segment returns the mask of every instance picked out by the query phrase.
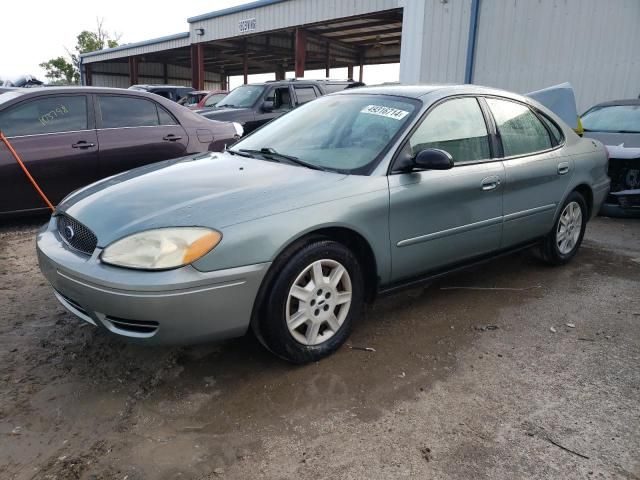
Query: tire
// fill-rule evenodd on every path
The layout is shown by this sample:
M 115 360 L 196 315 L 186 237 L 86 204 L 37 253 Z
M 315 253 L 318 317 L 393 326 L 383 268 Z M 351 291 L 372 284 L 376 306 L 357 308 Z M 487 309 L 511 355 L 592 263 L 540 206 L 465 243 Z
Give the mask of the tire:
M 276 261 L 274 273 L 260 309 L 254 329 L 256 336 L 269 351 L 292 363 L 301 364 L 319 360 L 335 352 L 348 339 L 353 324 L 360 316 L 364 302 L 364 286 L 362 270 L 355 255 L 343 245 L 332 240 L 316 239 L 296 250 L 285 254 L 280 262 Z
M 560 210 L 560 214 L 556 220 L 553 228 L 544 239 L 540 248 L 539 255 L 542 260 L 551 265 L 563 265 L 569 262 L 576 254 L 582 242 L 585 232 L 588 215 L 588 211 L 586 203 L 582 195 L 574 190 L 566 199 Z

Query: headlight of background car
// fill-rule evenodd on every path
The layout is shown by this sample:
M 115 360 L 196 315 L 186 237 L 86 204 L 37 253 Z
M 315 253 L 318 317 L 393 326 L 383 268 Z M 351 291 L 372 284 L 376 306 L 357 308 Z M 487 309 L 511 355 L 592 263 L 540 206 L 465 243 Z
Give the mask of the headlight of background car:
M 233 122 L 233 125 L 236 132 L 236 134 L 238 137 L 242 137 L 244 133 L 244 130 L 243 125 L 237 122 Z
M 118 240 L 106 247 L 99 258 L 105 263 L 117 266 L 138 269 L 168 269 L 180 267 L 191 263 L 197 260 L 213 249 L 220 241 L 222 237 L 221 233 L 211 229 L 199 227 L 178 227 L 174 228 L 163 228 L 137 233 Z

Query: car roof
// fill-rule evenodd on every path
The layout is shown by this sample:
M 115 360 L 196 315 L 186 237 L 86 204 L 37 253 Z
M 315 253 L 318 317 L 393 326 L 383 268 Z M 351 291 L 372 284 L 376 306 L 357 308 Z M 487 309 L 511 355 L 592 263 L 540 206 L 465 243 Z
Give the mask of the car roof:
M 359 94 L 390 95 L 418 99 L 434 92 L 437 92 L 442 96 L 461 94 L 484 95 L 492 95 L 501 96 L 531 103 L 531 99 L 515 93 L 499 89 L 469 84 L 430 84 L 412 85 L 390 84 L 382 84 L 384 85 L 361 87 L 353 89 L 348 89 L 331 94 L 334 95 L 354 95 Z
M 137 84 L 132 86 L 128 88 L 161 88 L 182 89 L 188 89 L 193 90 L 193 88 L 188 86 L 173 85 L 157 84 Z
M 599 103 L 590 108 L 600 107 L 611 106 L 635 106 L 640 105 L 640 99 L 623 99 L 619 100 L 615 100 Z
M 98 94 L 102 93 L 107 94 L 115 94 L 130 95 L 145 97 L 151 97 L 155 99 L 156 95 L 145 90 L 102 87 L 68 86 L 56 86 L 54 87 L 43 87 L 21 88 L 10 91 L 13 96 L 12 98 L 28 96 L 33 96 L 57 94 L 84 93 L 91 93 Z

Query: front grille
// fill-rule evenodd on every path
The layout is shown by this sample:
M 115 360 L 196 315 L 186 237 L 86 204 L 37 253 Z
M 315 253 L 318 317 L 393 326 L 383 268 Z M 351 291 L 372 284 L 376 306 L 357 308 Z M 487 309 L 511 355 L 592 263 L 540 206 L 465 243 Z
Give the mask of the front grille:
M 97 246 L 97 238 L 91 230 L 81 223 L 71 217 L 64 215 L 59 215 L 58 217 L 57 224 L 58 232 L 62 238 L 68 245 L 77 250 L 88 255 L 91 255 Z
M 626 190 L 640 189 L 640 159 L 623 159 L 611 158 L 609 162 L 609 167 L 608 174 L 611 179 L 611 192 L 616 192 Z

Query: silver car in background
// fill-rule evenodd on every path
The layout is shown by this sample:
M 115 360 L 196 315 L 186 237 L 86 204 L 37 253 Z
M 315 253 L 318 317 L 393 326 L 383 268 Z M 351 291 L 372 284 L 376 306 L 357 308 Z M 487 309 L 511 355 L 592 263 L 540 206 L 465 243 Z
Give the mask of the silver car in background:
M 606 151 L 599 141 L 580 138 L 553 113 L 531 99 L 504 91 L 467 85 L 463 86 L 391 86 L 353 89 L 319 98 L 264 126 L 223 153 L 203 154 L 146 166 L 101 181 L 68 196 L 36 238 L 40 265 L 61 303 L 78 317 L 115 335 L 149 344 L 195 343 L 243 335 L 250 328 L 269 350 L 290 362 L 301 363 L 317 360 L 335 351 L 346 339 L 363 306 L 380 292 L 391 292 L 509 251 L 535 246 L 542 260 L 557 266 L 572 260 L 582 241 L 587 221 L 598 211 L 609 188 Z

